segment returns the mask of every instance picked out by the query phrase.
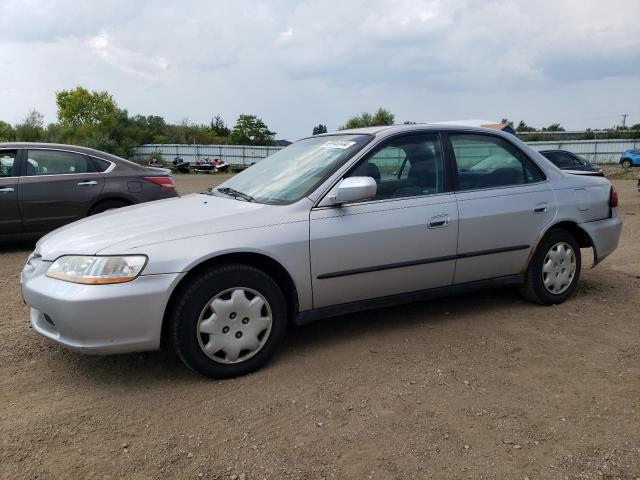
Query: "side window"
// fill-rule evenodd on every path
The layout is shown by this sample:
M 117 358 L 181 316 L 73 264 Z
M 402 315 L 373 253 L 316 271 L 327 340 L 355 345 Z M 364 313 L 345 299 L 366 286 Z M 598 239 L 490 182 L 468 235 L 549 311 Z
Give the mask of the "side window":
M 17 166 L 16 159 L 17 151 L 13 150 L 2 150 L 0 153 L 0 177 L 7 177 L 18 176 L 18 172 L 14 171 L 14 167 Z
M 376 179 L 377 189 L 376 200 L 382 199 L 418 196 L 444 192 L 444 163 L 438 135 L 414 135 L 398 138 L 380 148 L 361 162 L 347 176 L 368 176 Z
M 451 134 L 450 139 L 453 147 L 458 169 L 459 191 L 519 185 L 538 182 L 544 179 L 543 175 L 528 158 L 508 142 L 498 137 L 473 134 Z
M 55 175 L 68 174 L 93 173 L 96 169 L 88 157 L 80 154 L 69 152 L 50 150 L 29 150 L 27 157 L 27 176 Z
M 94 166 L 94 171 L 97 172 L 103 172 L 107 170 L 110 167 L 111 163 L 107 161 L 93 157 L 90 158 Z
M 578 156 L 565 153 L 565 155 L 569 156 L 571 157 L 571 161 L 573 166 L 584 166 L 586 163 L 579 157 Z
M 564 152 L 553 152 L 553 154 L 550 158 L 554 164 L 560 168 L 569 168 L 575 165 L 574 158 L 570 155 Z
M 368 159 L 368 165 L 375 165 L 377 168 L 376 175 L 379 171 L 380 181 L 388 181 L 401 178 L 406 178 L 408 174 L 408 168 L 403 168 L 407 157 L 405 151 L 396 146 L 388 146 L 375 153 L 372 157 Z

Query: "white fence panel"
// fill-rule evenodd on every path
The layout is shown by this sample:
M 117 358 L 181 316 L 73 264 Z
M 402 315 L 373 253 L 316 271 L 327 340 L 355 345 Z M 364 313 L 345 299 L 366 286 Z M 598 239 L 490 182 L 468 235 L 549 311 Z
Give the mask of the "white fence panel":
M 249 166 L 283 148 L 278 146 L 209 145 L 179 144 L 150 144 L 137 147 L 134 154 L 134 160 L 145 164 L 152 153 L 159 153 L 165 165 L 169 165 L 178 156 L 185 161 L 193 163 L 197 160 L 207 158 L 213 159 L 218 158 L 235 167 L 244 167 Z M 537 151 L 544 150 L 557 149 L 568 150 L 577 154 L 596 164 L 617 164 L 623 152 L 627 150 L 640 148 L 640 140 L 619 140 L 562 140 L 531 142 L 526 143 Z
M 527 142 L 527 144 L 537 151 L 556 149 L 567 150 L 577 154 L 593 163 L 600 164 L 618 164 L 623 151 L 640 148 L 640 140 L 616 140 L 574 140 L 566 141 L 560 140 L 536 142 Z
M 186 162 L 194 163 L 196 160 L 205 158 L 216 159 L 220 159 L 233 166 L 237 166 L 242 167 L 249 166 L 281 149 L 283 147 L 271 146 L 250 146 L 228 145 L 208 145 L 186 144 L 147 144 L 136 148 L 134 154 L 134 160 L 143 163 L 147 162 L 151 154 L 160 154 L 165 165 L 169 165 L 176 157 L 182 158 Z

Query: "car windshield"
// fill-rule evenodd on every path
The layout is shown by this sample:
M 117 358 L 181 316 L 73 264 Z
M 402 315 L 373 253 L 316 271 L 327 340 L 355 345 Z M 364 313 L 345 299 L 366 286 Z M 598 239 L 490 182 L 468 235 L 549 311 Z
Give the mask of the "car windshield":
M 282 204 L 295 202 L 308 194 L 335 169 L 364 146 L 372 137 L 368 135 L 350 135 L 336 135 L 306 138 L 287 147 L 264 159 L 228 180 L 214 190 L 240 200 L 255 201 L 261 203 Z

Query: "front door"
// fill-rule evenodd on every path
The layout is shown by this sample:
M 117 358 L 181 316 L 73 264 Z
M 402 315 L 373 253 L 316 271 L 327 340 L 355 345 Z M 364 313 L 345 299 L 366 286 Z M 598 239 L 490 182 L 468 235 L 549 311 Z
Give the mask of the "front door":
M 18 204 L 18 150 L 8 150 L 4 149 L 0 151 L 0 236 L 10 234 L 15 234 L 22 233 L 22 221 Z
M 96 168 L 89 157 L 75 152 L 43 149 L 26 150 L 24 172 L 20 180 L 18 197 L 20 202 L 24 225 L 27 232 L 42 232 L 51 230 L 86 216 L 91 205 L 100 194 L 104 186 L 104 178 L 100 173 L 96 173 Z
M 459 217 L 458 258 L 455 275 L 456 284 L 523 273 L 532 248 L 540 234 L 554 217 L 556 209 L 555 198 L 551 189 L 543 174 L 527 156 L 514 145 L 499 136 L 479 134 L 450 134 L 449 137 L 456 161 L 458 173 L 458 185 L 456 195 L 458 201 Z
M 315 308 L 450 285 L 453 281 L 457 240 L 458 216 L 455 195 L 448 189 L 440 140 L 437 134 L 423 134 L 399 137 L 381 146 L 356 166 L 347 176 L 371 176 L 377 183 L 377 197 L 364 201 L 338 206 L 315 207 L 310 213 L 310 251 L 313 292 L 313 303 Z

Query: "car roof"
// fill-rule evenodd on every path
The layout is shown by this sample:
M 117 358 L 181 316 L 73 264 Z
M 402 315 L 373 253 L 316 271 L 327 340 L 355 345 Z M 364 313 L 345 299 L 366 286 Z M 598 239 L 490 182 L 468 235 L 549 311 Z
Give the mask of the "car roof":
M 85 154 L 104 159 L 113 162 L 124 164 L 136 169 L 140 166 L 135 163 L 112 154 L 91 148 L 77 145 L 63 144 L 40 142 L 0 142 L 0 149 L 42 149 L 44 148 L 49 149 L 64 150 L 77 153 Z
M 87 147 L 75 145 L 39 142 L 0 142 L 0 148 L 18 148 L 23 149 L 34 148 L 47 148 L 65 150 L 76 152 L 102 156 L 110 154 Z
M 328 136 L 344 134 L 363 134 L 372 135 L 378 137 L 392 135 L 397 133 L 421 131 L 430 131 L 434 132 L 443 130 L 447 131 L 481 133 L 504 136 L 508 136 L 508 138 L 515 138 L 511 134 L 492 129 L 460 125 L 429 123 L 419 123 L 414 124 L 406 124 L 383 126 L 370 127 L 351 129 L 339 130 L 335 132 L 322 134 L 316 136 Z

